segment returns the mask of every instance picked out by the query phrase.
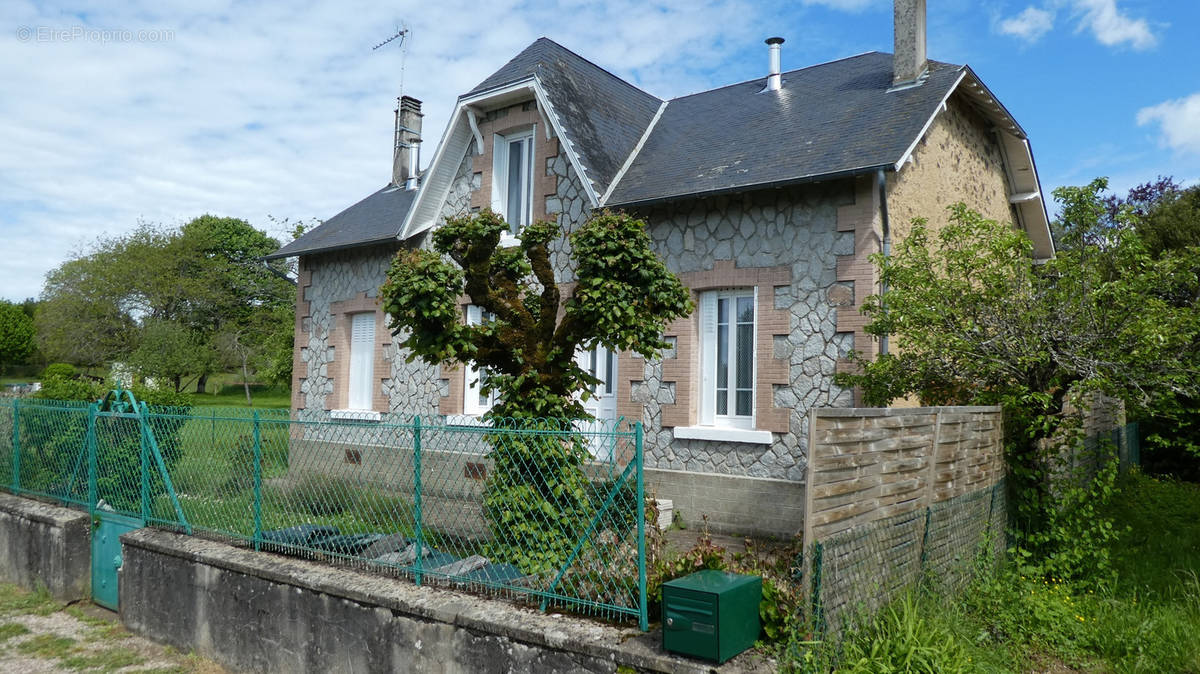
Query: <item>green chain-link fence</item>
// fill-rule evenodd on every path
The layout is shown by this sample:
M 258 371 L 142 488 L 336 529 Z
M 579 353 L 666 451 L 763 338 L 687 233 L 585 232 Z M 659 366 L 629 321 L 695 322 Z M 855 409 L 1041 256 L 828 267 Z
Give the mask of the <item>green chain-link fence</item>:
M 1003 481 L 989 488 L 971 492 L 925 508 L 883 519 L 816 541 L 808 551 L 807 580 L 810 595 L 803 619 L 811 628 L 816 641 L 837 640 L 842 632 L 919 583 L 930 583 L 945 591 L 955 591 L 965 586 L 977 564 L 983 561 L 1000 559 L 1005 547 L 1006 510 L 1005 485 Z
M 438 584 L 532 600 L 544 610 L 553 607 L 614 619 L 636 619 L 643 630 L 647 628 L 644 491 L 641 424 L 510 420 L 486 425 L 455 425 L 416 418 L 406 423 L 354 420 L 309 422 L 293 419 L 287 410 L 202 409 L 149 407 L 125 394 L 94 404 L 28 399 L 0 400 L 0 478 L 9 492 L 51 499 L 70 506 L 110 510 L 138 517 L 151 525 L 242 542 L 259 549 L 328 560 L 412 579 L 416 584 Z

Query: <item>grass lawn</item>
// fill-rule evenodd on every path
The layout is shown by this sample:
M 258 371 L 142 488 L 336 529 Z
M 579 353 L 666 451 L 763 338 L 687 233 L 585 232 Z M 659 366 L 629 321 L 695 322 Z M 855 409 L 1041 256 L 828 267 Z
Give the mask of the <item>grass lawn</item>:
M 1130 527 L 1111 547 L 1114 577 L 1072 584 L 1053 579 L 1026 577 L 1010 568 L 983 579 L 958 598 L 934 597 L 915 592 L 886 608 L 856 634 L 849 636 L 836 667 L 830 666 L 829 653 L 797 644 L 787 667 L 794 671 L 882 672 L 1200 672 L 1200 485 L 1162 480 L 1135 473 L 1122 479 L 1120 493 L 1108 507 L 1119 527 Z
M 250 384 L 252 405 L 247 405 L 244 388 L 240 383 L 227 376 L 219 378 L 210 378 L 207 388 L 208 392 L 203 394 L 191 393 L 192 404 L 197 406 L 252 407 L 264 409 L 288 409 L 292 400 L 290 388 L 283 386 L 272 386 L 261 384 Z

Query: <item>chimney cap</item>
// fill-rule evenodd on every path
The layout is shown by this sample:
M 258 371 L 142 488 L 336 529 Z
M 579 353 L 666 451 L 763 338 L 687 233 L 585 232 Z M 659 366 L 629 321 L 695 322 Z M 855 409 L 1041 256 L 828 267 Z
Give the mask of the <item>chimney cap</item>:
M 766 45 L 773 45 L 785 43 L 785 39 L 782 37 L 770 37 L 765 40 Z

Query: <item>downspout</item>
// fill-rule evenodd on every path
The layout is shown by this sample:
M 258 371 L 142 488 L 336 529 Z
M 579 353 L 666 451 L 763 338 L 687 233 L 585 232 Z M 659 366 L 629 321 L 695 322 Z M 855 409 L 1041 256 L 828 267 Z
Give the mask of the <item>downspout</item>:
M 878 168 L 876 174 L 876 182 L 880 203 L 880 208 L 882 235 L 882 253 L 885 259 L 890 257 L 891 247 L 890 226 L 887 201 L 885 172 L 883 168 Z M 880 291 L 880 309 L 886 313 L 886 297 L 887 287 L 885 282 L 881 280 Z M 880 355 L 888 355 L 888 336 L 885 334 L 880 337 Z

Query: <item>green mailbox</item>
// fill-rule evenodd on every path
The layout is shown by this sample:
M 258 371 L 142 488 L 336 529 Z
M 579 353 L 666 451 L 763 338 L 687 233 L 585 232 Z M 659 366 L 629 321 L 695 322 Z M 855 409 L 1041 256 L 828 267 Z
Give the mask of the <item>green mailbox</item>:
M 714 570 L 703 570 L 663 584 L 663 648 L 668 651 L 711 660 L 722 663 L 752 646 L 758 637 L 760 629 L 759 613 L 762 591 L 762 582 L 759 576 L 743 575 Z

